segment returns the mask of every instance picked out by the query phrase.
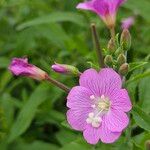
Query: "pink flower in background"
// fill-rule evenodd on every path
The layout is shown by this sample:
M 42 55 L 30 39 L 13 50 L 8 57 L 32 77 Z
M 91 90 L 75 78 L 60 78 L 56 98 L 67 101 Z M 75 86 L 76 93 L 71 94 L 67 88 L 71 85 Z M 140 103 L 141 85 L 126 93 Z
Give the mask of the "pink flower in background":
M 116 16 L 117 11 L 119 7 L 125 0 L 89 0 L 91 1 L 82 2 L 84 3 L 79 3 L 77 6 L 78 9 L 83 9 L 92 11 L 99 15 L 108 27 L 111 28 L 115 26 Z
M 92 144 L 96 144 L 100 140 L 105 143 L 112 143 L 120 137 L 122 131 L 128 126 L 129 119 L 126 112 L 130 111 L 132 107 L 128 93 L 126 89 L 122 89 L 122 82 L 119 74 L 118 74 L 112 69 L 102 69 L 99 73 L 93 69 L 88 69 L 81 75 L 79 81 L 80 85 L 72 88 L 68 95 L 67 100 L 67 106 L 69 109 L 67 112 L 67 119 L 72 128 L 79 131 L 82 131 L 84 137 L 88 143 Z
M 122 29 L 128 29 L 133 25 L 135 21 L 134 17 L 129 17 L 122 20 L 122 27 L 121 25 Z
M 27 76 L 37 80 L 41 80 L 45 79 L 46 75 L 48 74 L 39 68 L 33 65 L 28 63 L 28 59 L 26 58 L 13 58 L 13 59 L 9 67 L 9 69 L 14 75 L 19 76 L 19 75 L 22 76 Z

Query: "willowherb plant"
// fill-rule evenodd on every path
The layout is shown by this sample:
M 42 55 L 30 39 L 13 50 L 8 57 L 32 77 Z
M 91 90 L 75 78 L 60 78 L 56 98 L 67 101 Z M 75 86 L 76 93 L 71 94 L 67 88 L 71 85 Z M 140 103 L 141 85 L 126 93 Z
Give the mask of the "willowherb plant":
M 130 111 L 132 107 L 131 101 L 127 91 L 123 86 L 124 82 L 126 82 L 125 77 L 129 70 L 129 65 L 127 61 L 127 52 L 130 48 L 131 44 L 131 37 L 128 29 L 134 21 L 130 19 L 124 22 L 123 29 L 120 40 L 115 34 L 115 28 L 117 11 L 119 7 L 123 4 L 125 0 L 92 0 L 82 3 L 78 4 L 77 8 L 81 9 L 90 10 L 94 12 L 99 15 L 106 25 L 110 31 L 111 37 L 108 43 L 105 53 L 102 50 L 99 44 L 98 34 L 96 28 L 95 24 L 91 24 L 92 33 L 94 38 L 99 65 L 99 71 L 92 68 L 85 70 L 82 74 L 76 67 L 69 65 L 65 64 L 61 64 L 55 63 L 51 68 L 56 72 L 62 74 L 67 74 L 72 75 L 79 76 L 79 85 L 71 88 L 71 89 L 56 80 L 51 78 L 46 72 L 39 68 L 31 64 L 29 64 L 27 58 L 13 58 L 13 59 L 8 69 L 15 75 L 20 75 L 30 77 L 39 81 L 45 80 L 55 85 L 63 90 L 68 93 L 67 100 L 67 105 L 68 109 L 67 114 L 67 120 L 71 127 L 76 130 L 83 132 L 83 135 L 86 141 L 91 144 L 97 144 L 100 140 L 104 143 L 112 143 L 118 139 L 123 131 L 129 124 L 129 118 L 126 113 Z

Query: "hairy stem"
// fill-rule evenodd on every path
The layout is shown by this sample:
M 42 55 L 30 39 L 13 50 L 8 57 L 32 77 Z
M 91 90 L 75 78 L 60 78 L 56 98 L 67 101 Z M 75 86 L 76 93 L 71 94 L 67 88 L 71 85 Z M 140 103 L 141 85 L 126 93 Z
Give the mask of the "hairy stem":
M 103 58 L 102 49 L 101 49 L 98 36 L 95 24 L 93 23 L 92 22 L 91 27 L 92 32 L 95 45 L 98 58 L 98 60 L 99 66 L 103 68 L 104 66 L 104 62 Z
M 67 87 L 67 86 L 62 83 L 60 83 L 60 82 L 56 80 L 51 78 L 52 77 L 46 76 L 46 81 L 50 82 L 51 83 L 59 88 L 63 90 L 67 93 L 71 90 Z
M 115 43 L 115 28 L 113 27 L 111 27 L 110 30 L 111 37 Z

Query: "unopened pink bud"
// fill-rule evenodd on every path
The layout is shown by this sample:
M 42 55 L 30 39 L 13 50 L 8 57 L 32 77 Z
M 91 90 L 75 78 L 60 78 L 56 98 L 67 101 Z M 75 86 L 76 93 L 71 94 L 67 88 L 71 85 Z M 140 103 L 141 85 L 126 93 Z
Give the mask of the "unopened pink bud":
M 61 64 L 55 63 L 55 64 L 50 67 L 54 70 L 52 71 L 54 71 L 58 73 L 64 74 L 68 74 L 79 75 L 80 74 L 79 70 L 75 67 L 70 65 L 65 64 Z
M 38 80 L 44 80 L 46 78 L 47 74 L 47 73 L 34 65 L 28 63 L 28 59 L 26 58 L 13 58 L 11 63 L 9 67 L 9 69 L 12 73 L 13 74 L 17 76 L 25 76 Z
M 64 73 L 64 74 L 68 72 L 66 68 L 59 64 L 55 64 L 50 67 L 54 70 L 53 71 L 60 73 Z

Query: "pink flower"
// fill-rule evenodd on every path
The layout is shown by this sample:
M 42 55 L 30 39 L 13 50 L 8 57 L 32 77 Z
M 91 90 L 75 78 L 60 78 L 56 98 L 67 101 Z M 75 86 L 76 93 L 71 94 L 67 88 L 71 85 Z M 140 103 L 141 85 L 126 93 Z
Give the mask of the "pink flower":
M 122 20 L 122 27 L 121 25 L 122 29 L 128 29 L 133 25 L 135 21 L 134 17 L 129 17 L 127 18 Z
M 83 9 L 92 11 L 98 14 L 108 27 L 111 28 L 115 26 L 116 16 L 117 11 L 119 7 L 125 0 L 89 0 L 91 1 L 82 2 L 84 3 L 79 3 L 77 6 L 78 9 Z
M 22 76 L 27 76 L 37 80 L 41 80 L 45 79 L 45 78 L 47 75 L 48 74 L 39 68 L 33 65 L 28 63 L 28 59 L 26 58 L 13 58 L 13 59 L 9 67 L 9 69 L 14 75 L 19 76 L 19 75 Z
M 129 122 L 129 119 L 126 112 L 130 111 L 132 107 L 128 93 L 126 89 L 121 89 L 122 83 L 119 73 L 118 75 L 113 69 L 102 69 L 99 73 L 93 69 L 88 69 L 81 75 L 79 81 L 80 85 L 72 88 L 67 98 L 67 106 L 69 109 L 67 112 L 67 119 L 72 128 L 79 131 L 83 131 L 83 135 L 87 142 L 91 144 L 96 144 L 100 140 L 105 143 L 112 143 L 118 139 L 122 132 L 127 126 Z

